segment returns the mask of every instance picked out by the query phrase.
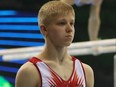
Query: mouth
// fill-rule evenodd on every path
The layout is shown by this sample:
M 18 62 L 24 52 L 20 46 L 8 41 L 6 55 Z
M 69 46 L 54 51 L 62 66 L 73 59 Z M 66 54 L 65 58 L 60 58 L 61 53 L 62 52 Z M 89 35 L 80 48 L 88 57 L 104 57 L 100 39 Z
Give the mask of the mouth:
M 65 37 L 70 37 L 71 39 L 72 35 L 68 35 Z

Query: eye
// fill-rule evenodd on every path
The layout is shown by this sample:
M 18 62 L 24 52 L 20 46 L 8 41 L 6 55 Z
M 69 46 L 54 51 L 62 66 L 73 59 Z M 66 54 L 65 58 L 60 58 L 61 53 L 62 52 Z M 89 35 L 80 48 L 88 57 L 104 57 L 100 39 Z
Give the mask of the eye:
M 67 23 L 63 21 L 56 23 L 59 25 L 65 25 Z
M 71 22 L 70 25 L 74 25 L 74 22 Z

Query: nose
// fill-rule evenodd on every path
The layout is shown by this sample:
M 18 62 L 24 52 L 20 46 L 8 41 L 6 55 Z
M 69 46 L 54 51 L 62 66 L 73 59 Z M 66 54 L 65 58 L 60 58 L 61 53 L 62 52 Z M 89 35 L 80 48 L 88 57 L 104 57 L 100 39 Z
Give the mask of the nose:
M 72 32 L 73 30 L 73 26 L 72 26 L 69 24 L 67 24 L 66 31 L 68 33 Z

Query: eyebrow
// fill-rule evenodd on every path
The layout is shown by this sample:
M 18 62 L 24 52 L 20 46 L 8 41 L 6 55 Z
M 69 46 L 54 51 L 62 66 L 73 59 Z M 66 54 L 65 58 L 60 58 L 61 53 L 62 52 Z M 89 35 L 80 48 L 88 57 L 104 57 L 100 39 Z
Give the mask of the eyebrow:
M 68 21 L 64 18 L 62 18 L 57 21 Z M 72 19 L 69 21 L 76 22 L 74 21 L 76 20 Z

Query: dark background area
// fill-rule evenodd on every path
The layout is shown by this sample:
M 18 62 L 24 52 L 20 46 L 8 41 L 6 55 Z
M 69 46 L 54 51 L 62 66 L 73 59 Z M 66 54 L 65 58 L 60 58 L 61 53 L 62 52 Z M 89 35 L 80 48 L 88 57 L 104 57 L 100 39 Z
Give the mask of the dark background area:
M 114 87 L 113 73 L 114 63 L 113 58 L 115 54 L 116 53 L 109 53 L 107 54 L 102 54 L 97 56 L 89 55 L 81 56 L 77 56 L 80 60 L 88 64 L 93 68 L 95 76 L 95 87 Z M 99 38 L 104 39 L 109 39 L 116 38 L 116 15 L 115 6 L 116 0 L 104 0 L 103 4 L 102 5 L 100 17 L 101 17 L 101 25 L 99 34 Z M 75 37 L 73 42 L 76 42 L 89 41 L 87 29 L 88 18 L 89 14 L 89 5 L 80 7 L 78 7 L 74 5 L 73 7 L 74 7 L 76 14 L 76 21 L 75 26 L 76 30 Z M 0 10 L 9 10 L 13 9 L 14 10 L 25 11 L 34 12 L 38 12 L 38 11 L 42 4 L 43 4 L 48 1 L 46 0 L 0 0 Z M 5 63 L 0 62 L 0 64 L 11 66 L 19 67 L 22 65 L 20 64 L 13 63 L 3 62 Z M 0 74 L 7 75 L 10 73 L 6 73 L 2 72 Z M 15 77 L 15 73 L 13 74 L 9 74 L 12 75 L 14 77 Z

